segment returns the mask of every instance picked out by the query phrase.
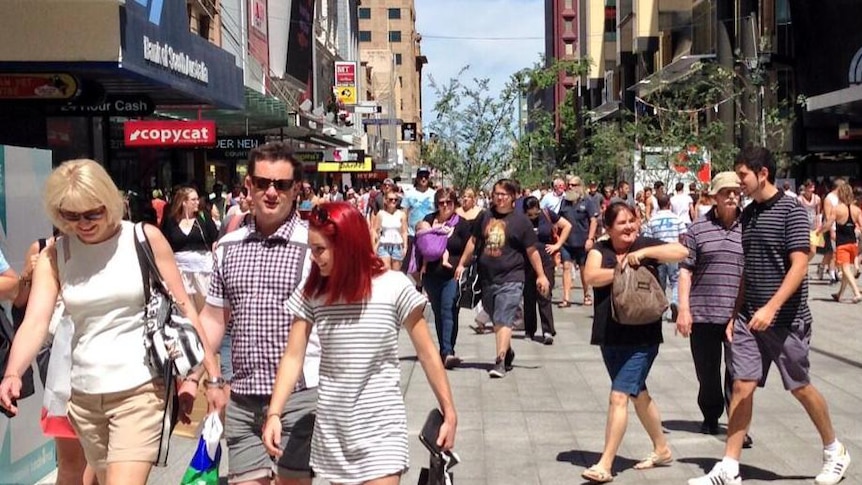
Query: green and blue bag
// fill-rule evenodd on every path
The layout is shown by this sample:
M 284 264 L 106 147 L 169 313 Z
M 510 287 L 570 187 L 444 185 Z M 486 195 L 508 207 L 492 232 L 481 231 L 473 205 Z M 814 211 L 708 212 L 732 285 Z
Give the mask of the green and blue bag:
M 219 467 L 222 450 L 220 444 L 220 440 L 223 428 L 217 413 L 211 413 L 205 420 L 197 449 L 179 485 L 217 485 L 219 481 Z

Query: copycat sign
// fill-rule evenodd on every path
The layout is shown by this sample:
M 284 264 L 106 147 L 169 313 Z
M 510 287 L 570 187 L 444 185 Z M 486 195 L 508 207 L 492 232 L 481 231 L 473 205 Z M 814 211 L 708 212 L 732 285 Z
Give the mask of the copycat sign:
M 211 146 L 216 144 L 216 126 L 214 121 L 126 121 L 124 125 L 124 138 L 126 147 L 158 146 L 162 147 L 181 146 L 191 147 L 196 146 Z

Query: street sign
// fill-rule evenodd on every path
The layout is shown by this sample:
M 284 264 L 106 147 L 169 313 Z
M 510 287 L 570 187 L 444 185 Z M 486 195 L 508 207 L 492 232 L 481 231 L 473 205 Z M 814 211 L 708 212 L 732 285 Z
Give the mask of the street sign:
M 353 108 L 352 112 L 359 114 L 373 114 L 380 113 L 383 109 L 379 106 L 366 106 L 358 105 Z
M 337 86 L 333 88 L 335 89 L 338 101 L 346 105 L 355 105 L 357 101 L 357 91 L 355 86 Z
M 398 118 L 393 119 L 389 118 L 379 119 L 374 119 L 371 118 L 367 119 L 362 119 L 363 124 L 370 125 L 401 125 L 403 122 L 403 120 Z
M 317 171 L 329 173 L 334 172 L 371 172 L 373 168 L 372 158 L 366 156 L 363 161 L 339 162 L 325 162 L 317 164 Z

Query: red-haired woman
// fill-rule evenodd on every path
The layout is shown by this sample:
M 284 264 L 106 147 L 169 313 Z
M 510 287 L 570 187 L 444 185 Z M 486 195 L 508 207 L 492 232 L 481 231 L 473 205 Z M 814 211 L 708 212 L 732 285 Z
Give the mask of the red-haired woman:
M 444 416 L 437 442 L 445 451 L 454 445 L 457 419 L 448 380 L 423 316 L 426 301 L 404 274 L 386 269 L 373 250 L 366 220 L 358 210 L 346 202 L 324 203 L 312 210 L 309 219 L 309 243 L 313 264 L 307 282 L 290 297 L 285 305 L 295 316 L 288 342 L 280 364 L 269 409 L 282 409 L 301 373 L 308 339 L 312 326 L 316 326 L 321 346 L 319 397 L 311 454 L 311 465 L 317 474 L 334 483 L 351 484 L 372 482 L 376 485 L 396 485 L 409 464 L 406 413 L 399 385 L 398 335 L 402 326 L 406 328 Z M 263 434 L 264 444 L 272 455 L 280 454 L 281 422 L 267 414 Z

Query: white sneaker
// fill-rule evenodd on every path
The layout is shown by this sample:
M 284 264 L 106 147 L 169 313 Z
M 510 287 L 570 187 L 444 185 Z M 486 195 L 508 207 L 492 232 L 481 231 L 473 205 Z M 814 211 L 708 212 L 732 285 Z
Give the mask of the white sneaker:
M 718 462 L 708 474 L 697 478 L 689 479 L 688 481 L 688 485 L 742 485 L 741 475 L 737 475 L 731 478 L 720 462 Z
M 835 453 L 824 452 L 823 459 L 824 463 L 820 473 L 815 477 L 815 485 L 834 485 L 840 482 L 843 478 L 851 461 L 851 457 L 842 443 L 840 450 Z

